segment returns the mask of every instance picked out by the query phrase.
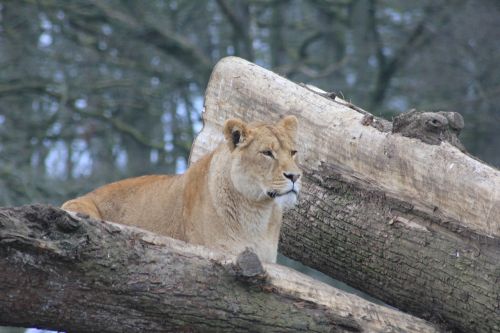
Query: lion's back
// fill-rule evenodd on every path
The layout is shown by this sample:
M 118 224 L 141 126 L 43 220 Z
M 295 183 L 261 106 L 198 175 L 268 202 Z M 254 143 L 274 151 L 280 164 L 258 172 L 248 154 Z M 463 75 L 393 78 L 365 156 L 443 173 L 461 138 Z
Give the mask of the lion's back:
M 96 205 L 100 213 L 102 219 L 112 221 L 118 223 L 136 226 L 158 233 L 174 237 L 178 236 L 177 225 L 180 221 L 179 218 L 182 214 L 180 207 L 182 207 L 182 197 L 174 193 L 182 193 L 183 181 L 179 175 L 148 175 L 123 180 L 105 185 L 89 193 L 88 196 Z

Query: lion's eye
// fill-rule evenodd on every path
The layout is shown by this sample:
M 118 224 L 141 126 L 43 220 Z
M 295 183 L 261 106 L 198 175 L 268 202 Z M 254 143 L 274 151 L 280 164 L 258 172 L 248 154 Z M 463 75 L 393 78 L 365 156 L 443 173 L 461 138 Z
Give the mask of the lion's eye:
M 297 151 L 296 150 L 292 150 L 291 153 L 291 155 L 292 157 L 296 155 L 297 153 Z
M 265 150 L 260 152 L 262 153 L 262 154 L 269 157 L 274 158 L 274 156 L 271 150 Z

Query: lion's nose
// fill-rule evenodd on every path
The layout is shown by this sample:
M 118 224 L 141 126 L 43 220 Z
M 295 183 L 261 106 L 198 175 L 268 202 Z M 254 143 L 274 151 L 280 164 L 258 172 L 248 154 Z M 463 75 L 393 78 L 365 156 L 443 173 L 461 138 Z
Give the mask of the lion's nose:
M 300 175 L 301 174 L 293 173 L 283 173 L 284 177 L 291 180 L 294 183 L 299 179 Z

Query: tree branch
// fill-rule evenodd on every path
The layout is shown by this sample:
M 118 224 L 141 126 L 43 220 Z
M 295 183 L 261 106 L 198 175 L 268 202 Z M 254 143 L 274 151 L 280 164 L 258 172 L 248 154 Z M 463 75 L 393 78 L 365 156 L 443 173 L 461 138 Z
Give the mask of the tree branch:
M 96 20 L 118 26 L 128 31 L 128 35 L 132 38 L 151 44 L 160 50 L 173 57 L 190 68 L 194 67 L 196 71 L 204 81 L 208 78 L 213 65 L 211 59 L 203 54 L 197 47 L 178 34 L 163 27 L 160 27 L 150 22 L 143 21 L 139 21 L 132 15 L 123 11 L 117 6 L 112 6 L 102 1 L 88 0 L 93 6 L 84 8 L 71 3 L 64 2 L 56 4 L 52 1 L 40 0 L 37 2 L 46 8 L 61 9 L 71 12 L 71 17 L 82 17 L 82 23 L 72 22 L 81 30 L 88 29 L 88 24 L 83 24 L 89 20 Z M 31 4 L 32 0 L 22 0 Z
M 419 332 L 438 332 L 435 328 L 421 320 L 385 307 L 374 305 L 355 296 L 344 293 L 284 267 L 268 264 L 262 266 L 253 252 L 247 250 L 237 258 L 133 228 L 68 214 L 60 209 L 39 205 L 0 209 L 0 285 L 0 325 L 33 326 L 76 332 L 161 332 L 195 331 L 240 332 L 254 331 L 273 332 L 380 332 L 396 329 Z
M 254 54 L 252 42 L 248 27 L 242 22 L 242 18 L 239 18 L 235 12 L 231 9 L 225 0 L 216 0 L 217 3 L 222 12 L 229 22 L 233 28 L 237 36 L 239 36 L 243 42 L 246 52 L 245 57 L 252 61 L 254 58 Z
M 110 124 L 114 128 L 123 134 L 127 135 L 137 142 L 149 148 L 161 150 L 164 150 L 165 148 L 164 144 L 160 143 L 152 142 L 145 137 L 142 133 L 133 127 L 124 122 L 118 118 L 106 115 L 102 113 L 84 110 L 77 108 L 72 105 L 68 105 L 73 111 L 81 114 L 87 117 L 90 117 L 102 120 Z
M 46 81 L 42 79 L 36 78 L 26 78 L 23 80 L 12 80 L 4 84 L 0 84 L 0 97 L 14 95 L 24 94 L 28 93 L 39 94 L 46 94 L 54 97 L 58 95 L 48 89 L 48 86 L 51 82 Z
M 390 86 L 391 79 L 397 71 L 408 58 L 411 51 L 418 45 L 427 42 L 430 38 L 431 34 L 425 34 L 426 30 L 425 27 L 432 17 L 432 12 L 434 9 L 432 4 L 425 8 L 423 17 L 416 25 L 410 33 L 407 39 L 394 53 L 393 57 L 387 57 L 384 53 L 384 45 L 377 26 L 376 19 L 376 0 L 371 0 L 369 4 L 369 9 L 368 26 L 372 33 L 375 46 L 375 52 L 377 60 L 379 66 L 374 90 L 371 98 L 370 109 L 375 109 L 381 104 L 385 97 L 387 90 Z
M 212 68 L 212 62 L 210 58 L 206 56 L 197 48 L 191 43 L 179 35 L 163 27 L 159 27 L 147 22 L 139 22 L 132 16 L 124 12 L 119 10 L 116 6 L 112 7 L 101 1 L 96 1 L 92 0 L 91 3 L 96 7 L 100 9 L 107 19 L 116 23 L 130 31 L 130 35 L 137 39 L 147 41 L 166 53 L 175 57 L 181 62 L 190 67 L 194 65 L 198 73 L 201 73 L 203 77 L 208 77 Z

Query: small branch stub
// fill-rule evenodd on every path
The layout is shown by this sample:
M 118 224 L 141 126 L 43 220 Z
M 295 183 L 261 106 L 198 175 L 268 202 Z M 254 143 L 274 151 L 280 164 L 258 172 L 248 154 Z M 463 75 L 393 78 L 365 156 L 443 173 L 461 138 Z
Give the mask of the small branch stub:
M 255 252 L 251 248 L 247 247 L 246 249 L 237 256 L 236 263 L 234 267 L 235 273 L 236 271 L 237 278 L 251 284 L 260 284 L 264 282 L 267 278 L 267 274 L 263 267 L 261 262 L 259 258 Z

